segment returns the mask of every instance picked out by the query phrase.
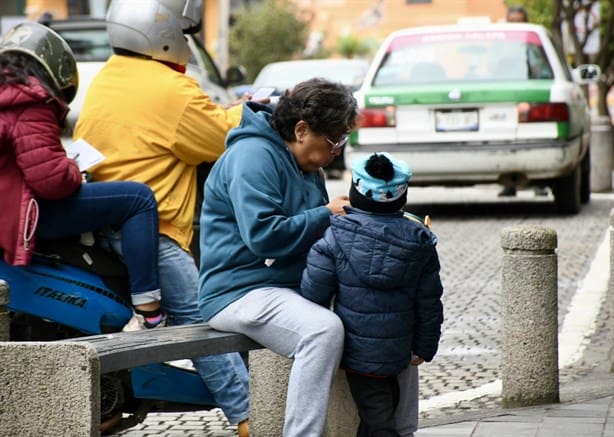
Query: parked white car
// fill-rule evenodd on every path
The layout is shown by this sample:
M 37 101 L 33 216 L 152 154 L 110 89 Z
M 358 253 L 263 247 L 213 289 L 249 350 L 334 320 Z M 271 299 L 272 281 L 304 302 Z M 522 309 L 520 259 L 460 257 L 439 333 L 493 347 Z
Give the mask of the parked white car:
M 347 166 L 356 158 L 378 151 L 387 151 L 408 162 L 413 169 L 412 185 L 467 185 L 493 183 L 523 187 L 532 185 L 552 187 L 557 210 L 562 213 L 575 213 L 590 197 L 590 117 L 588 104 L 580 85 L 599 78 L 600 70 L 596 65 L 583 65 L 572 71 L 546 29 L 538 25 L 522 23 L 474 23 L 410 28 L 394 32 L 382 43 L 356 96 L 362 109 L 362 123 L 344 152 Z
M 278 96 L 284 91 L 305 80 L 315 77 L 320 77 L 342 83 L 354 91 L 360 87 L 370 64 L 366 59 L 346 59 L 336 58 L 334 59 L 307 59 L 275 62 L 265 65 L 257 75 L 251 87 L 253 91 L 263 87 L 271 87 L 275 88 L 274 96 Z

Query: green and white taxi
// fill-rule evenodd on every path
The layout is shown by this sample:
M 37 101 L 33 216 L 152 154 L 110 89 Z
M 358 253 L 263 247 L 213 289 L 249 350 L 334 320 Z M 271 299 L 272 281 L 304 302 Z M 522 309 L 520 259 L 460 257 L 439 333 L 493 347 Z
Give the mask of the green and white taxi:
M 600 72 L 596 65 L 583 65 L 572 71 L 568 66 L 563 54 L 544 27 L 525 23 L 473 23 L 444 26 L 417 27 L 394 32 L 382 43 L 356 96 L 361 110 L 361 122 L 345 152 L 348 169 L 354 159 L 378 151 L 386 151 L 409 163 L 413 169 L 412 185 L 468 185 L 492 183 L 521 187 L 535 185 L 551 187 L 558 212 L 575 214 L 590 197 L 590 115 L 586 97 L 580 85 L 596 79 Z

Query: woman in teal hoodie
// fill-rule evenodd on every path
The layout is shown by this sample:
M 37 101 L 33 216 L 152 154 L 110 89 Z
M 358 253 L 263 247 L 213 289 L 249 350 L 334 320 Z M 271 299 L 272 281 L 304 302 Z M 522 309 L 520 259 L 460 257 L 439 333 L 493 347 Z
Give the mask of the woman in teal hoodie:
M 201 218 L 201 264 L 199 305 L 205 319 L 216 329 L 244 334 L 277 353 L 294 359 L 289 381 L 284 430 L 284 436 L 321 436 L 324 430 L 330 386 L 340 360 L 344 336 L 342 323 L 334 313 L 301 297 L 298 291 L 308 249 L 323 235 L 332 214 L 345 214 L 344 207 L 349 204 L 346 195 L 329 201 L 321 170 L 340 153 L 356 123 L 357 105 L 350 90 L 340 84 L 320 79 L 313 79 L 299 84 L 282 96 L 274 111 L 265 106 L 249 102 L 245 104 L 240 125 L 228 134 L 226 151 L 214 166 L 206 183 Z

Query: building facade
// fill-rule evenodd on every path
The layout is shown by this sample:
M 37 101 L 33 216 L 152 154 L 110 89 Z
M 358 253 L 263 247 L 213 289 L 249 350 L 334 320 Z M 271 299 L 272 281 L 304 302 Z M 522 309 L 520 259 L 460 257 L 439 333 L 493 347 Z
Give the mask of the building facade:
M 354 35 L 360 38 L 368 37 L 380 41 L 391 32 L 398 29 L 422 25 L 455 23 L 460 17 L 475 16 L 485 16 L 495 21 L 504 19 L 506 9 L 503 0 L 291 0 L 296 4 L 302 18 L 308 21 L 312 35 L 328 48 L 334 47 L 339 37 L 343 35 Z M 109 0 L 3 0 L 0 9 L 0 15 L 24 15 L 31 19 L 37 19 L 45 13 L 51 13 L 56 19 L 72 15 L 99 13 L 106 8 Z M 228 44 L 224 39 L 227 32 L 229 15 L 232 8 L 245 3 L 234 0 L 203 0 L 204 18 L 203 40 L 206 46 L 212 54 L 217 54 Z

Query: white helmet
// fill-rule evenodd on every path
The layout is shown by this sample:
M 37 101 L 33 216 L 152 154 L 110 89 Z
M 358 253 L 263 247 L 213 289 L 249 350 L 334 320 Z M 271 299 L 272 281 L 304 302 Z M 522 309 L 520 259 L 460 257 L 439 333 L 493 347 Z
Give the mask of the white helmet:
M 107 14 L 107 30 L 111 46 L 115 49 L 121 49 L 150 57 L 157 60 L 170 62 L 185 66 L 190 59 L 191 53 L 184 34 L 189 34 L 199 32 L 202 21 L 202 0 L 113 0 Z

